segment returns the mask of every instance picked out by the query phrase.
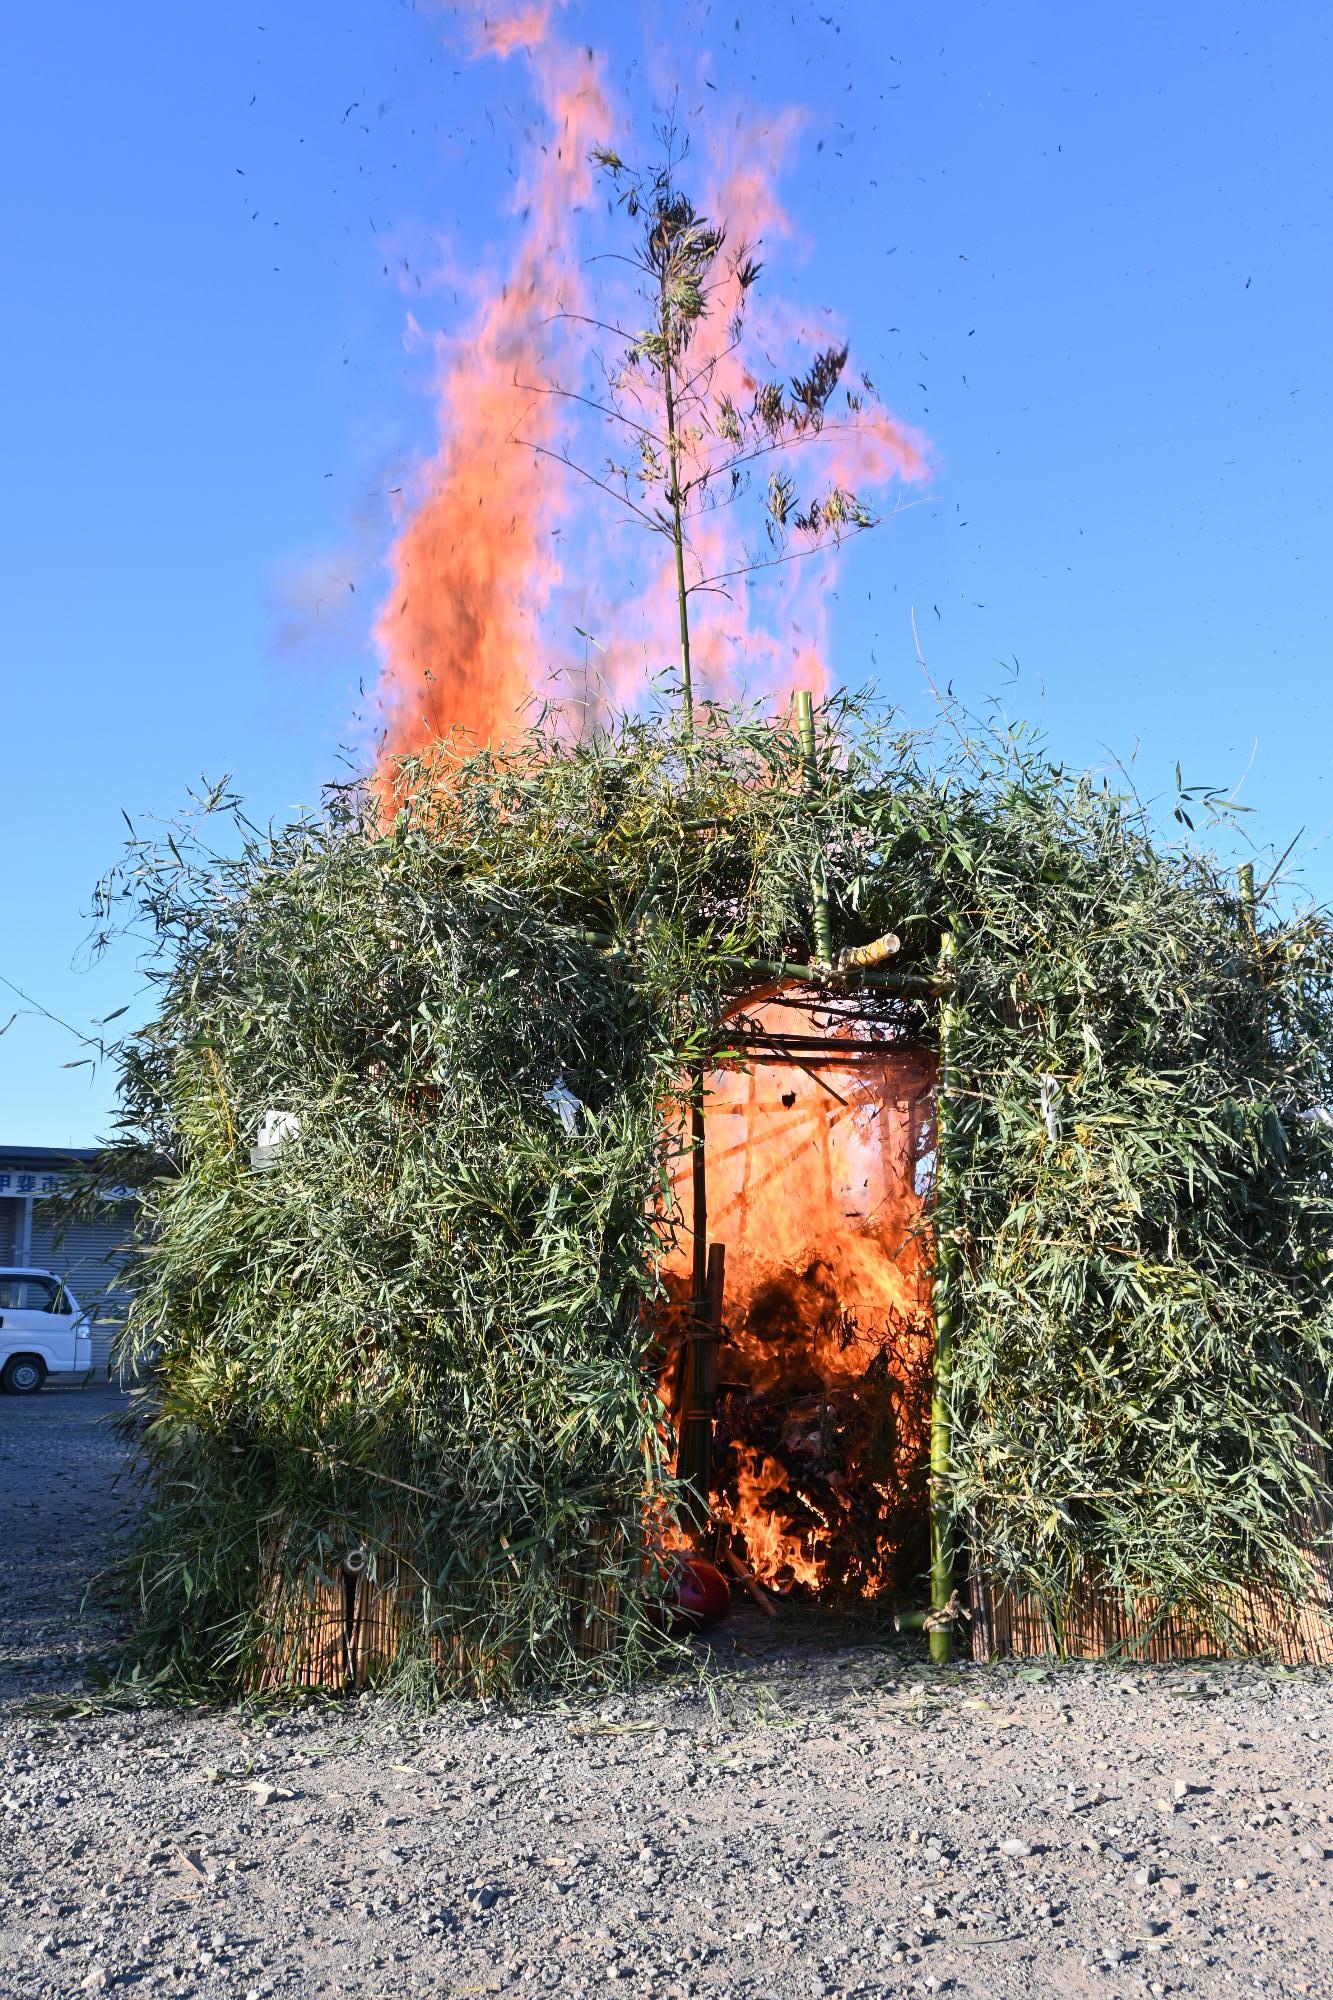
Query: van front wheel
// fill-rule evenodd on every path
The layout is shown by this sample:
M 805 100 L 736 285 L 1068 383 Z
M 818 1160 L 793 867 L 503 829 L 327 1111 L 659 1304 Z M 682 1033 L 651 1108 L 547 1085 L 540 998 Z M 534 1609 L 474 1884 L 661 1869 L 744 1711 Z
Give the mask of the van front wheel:
M 40 1390 L 45 1380 L 46 1368 L 39 1356 L 19 1354 L 11 1357 L 0 1372 L 0 1387 L 8 1394 L 33 1394 Z

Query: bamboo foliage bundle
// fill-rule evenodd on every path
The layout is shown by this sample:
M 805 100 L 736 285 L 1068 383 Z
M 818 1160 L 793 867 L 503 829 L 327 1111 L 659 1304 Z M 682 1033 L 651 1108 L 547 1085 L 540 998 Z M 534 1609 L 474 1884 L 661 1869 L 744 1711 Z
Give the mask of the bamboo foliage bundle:
M 692 736 L 668 712 L 621 718 L 579 735 L 549 715 L 503 756 L 451 744 L 396 770 L 389 804 L 341 791 L 315 817 L 270 833 L 249 827 L 225 798 L 165 841 L 137 840 L 105 891 L 156 943 L 157 1016 L 123 1047 L 121 1176 L 166 1154 L 178 1171 L 147 1185 L 138 1293 L 123 1358 L 161 1355 L 132 1415 L 150 1487 L 130 1561 L 146 1653 L 210 1684 L 302 1678 L 292 1605 L 340 1605 L 346 1576 L 384 1578 L 394 1610 L 376 1613 L 375 1672 L 407 1685 L 486 1688 L 637 1671 L 657 1643 L 642 1523 L 680 1504 L 643 1352 L 672 1180 L 662 1134 L 688 1125 L 687 1091 L 733 998 L 788 963 L 825 982 L 830 958 L 901 937 L 892 970 L 856 972 L 869 1011 L 929 1040 L 937 1031 L 941 936 L 958 937 L 950 1011 L 948 1161 L 939 1196 L 954 1307 L 947 1395 L 936 1440 L 937 1549 L 968 1549 L 996 1589 L 1067 1604 L 1082 1585 L 1140 1594 L 1205 1627 L 1222 1598 L 1246 1586 L 1298 1597 L 1307 1562 L 1297 1525 L 1319 1483 L 1333 1345 L 1333 1130 L 1307 1112 L 1333 1100 L 1333 932 L 1323 916 L 1242 911 L 1232 878 L 1206 856 L 1160 842 L 1136 801 L 1060 767 L 1022 733 L 918 736 L 839 697 L 814 738 L 787 719 L 696 705 Z M 298 1121 L 266 1173 L 249 1164 L 259 1122 L 275 1108 Z

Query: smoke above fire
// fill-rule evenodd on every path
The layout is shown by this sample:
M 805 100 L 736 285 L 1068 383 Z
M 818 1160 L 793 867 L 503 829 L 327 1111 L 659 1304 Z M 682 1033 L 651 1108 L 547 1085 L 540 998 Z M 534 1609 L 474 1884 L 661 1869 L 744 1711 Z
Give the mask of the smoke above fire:
M 551 7 L 531 0 L 476 17 L 473 57 L 524 65 L 546 134 L 529 149 L 509 267 L 477 284 L 468 325 L 438 341 L 439 443 L 389 555 L 389 585 L 375 629 L 382 664 L 378 695 L 384 760 L 416 751 L 454 732 L 496 743 L 515 729 L 532 697 L 555 695 L 587 714 L 608 702 L 629 707 L 679 661 L 673 549 L 627 520 L 586 474 L 607 462 L 606 425 L 568 390 L 595 391 L 609 349 L 596 350 L 595 320 L 633 326 L 636 306 L 588 255 L 624 218 L 608 219 L 590 154 L 625 127 L 596 55 L 560 39 Z M 722 579 L 690 598 L 695 683 L 706 697 L 828 687 L 827 553 L 773 564 L 753 579 L 733 574 L 745 561 L 726 507 L 702 512 L 690 522 L 689 580 Z M 793 231 L 776 190 L 802 121 L 790 111 L 764 121 L 745 115 L 699 133 L 686 175 L 702 211 L 727 225 L 729 241 L 770 250 Z M 769 293 L 751 312 L 747 343 L 732 343 L 736 278 L 728 276 L 701 331 L 694 365 L 713 367 L 716 389 L 741 404 L 755 396 L 747 346 L 794 365 L 829 338 L 827 318 L 815 329 L 792 303 Z M 892 483 L 925 477 L 923 444 L 872 401 L 820 442 L 821 480 L 881 501 Z

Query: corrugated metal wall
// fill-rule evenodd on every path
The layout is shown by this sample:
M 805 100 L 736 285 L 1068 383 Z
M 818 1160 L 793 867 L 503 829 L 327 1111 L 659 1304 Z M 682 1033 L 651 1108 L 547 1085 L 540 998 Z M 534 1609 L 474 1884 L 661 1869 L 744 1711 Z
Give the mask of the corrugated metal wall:
M 96 1371 L 105 1372 L 111 1341 L 129 1301 L 130 1292 L 116 1283 L 133 1219 L 132 1204 L 122 1204 L 105 1219 L 71 1225 L 57 1245 L 53 1225 L 43 1219 L 43 1204 L 39 1201 L 34 1208 L 29 1264 L 33 1267 L 48 1270 L 66 1279 L 80 1306 L 98 1306 L 98 1317 L 93 1330 L 93 1360 Z

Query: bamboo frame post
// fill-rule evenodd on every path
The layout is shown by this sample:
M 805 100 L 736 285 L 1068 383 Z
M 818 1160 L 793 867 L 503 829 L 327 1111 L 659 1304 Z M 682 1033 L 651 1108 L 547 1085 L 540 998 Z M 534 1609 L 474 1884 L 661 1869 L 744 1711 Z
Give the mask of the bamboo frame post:
M 703 1424 L 698 1421 L 706 1372 L 705 1351 L 708 1331 L 710 1260 L 708 1233 L 704 1098 L 704 1071 L 702 1063 L 696 1065 L 691 1079 L 689 1109 L 692 1179 L 692 1222 L 693 1252 L 690 1312 L 683 1360 L 679 1426 L 678 1477 L 695 1492 L 699 1526 L 707 1519 L 711 1453 L 711 1399 Z
M 936 1099 L 936 1185 L 933 1302 L 935 1345 L 930 1444 L 931 1614 L 945 1613 L 952 1602 L 954 1587 L 954 1552 L 950 1528 L 947 1490 L 950 1454 L 950 1377 L 956 1322 L 956 1250 L 949 1225 L 952 1054 L 956 1020 L 953 984 L 956 940 L 950 931 L 941 937 L 940 978 L 948 983 L 939 1011 L 939 1065 Z M 945 1664 L 952 1655 L 952 1631 L 948 1623 L 929 1627 L 929 1648 L 932 1661 Z
M 823 858 L 818 856 L 812 869 L 812 898 L 816 957 L 821 966 L 831 966 L 833 962 L 830 910 Z M 796 696 L 797 722 L 806 791 L 815 791 L 818 780 L 812 694 L 807 690 L 798 690 Z
M 705 1309 L 707 1277 L 707 1196 L 704 1101 L 705 1087 L 703 1065 L 699 1064 L 693 1072 L 690 1095 L 690 1134 L 691 1138 L 693 1251 L 692 1302 L 695 1319 L 701 1318 Z
M 682 1406 L 682 1472 L 693 1490 L 695 1519 L 701 1529 L 708 1520 L 711 1504 L 712 1429 L 717 1367 L 717 1349 L 721 1340 L 726 1246 L 715 1242 L 708 1246 L 705 1303 L 703 1313 L 695 1318 L 690 1337 L 690 1352 L 685 1373 L 685 1399 Z

